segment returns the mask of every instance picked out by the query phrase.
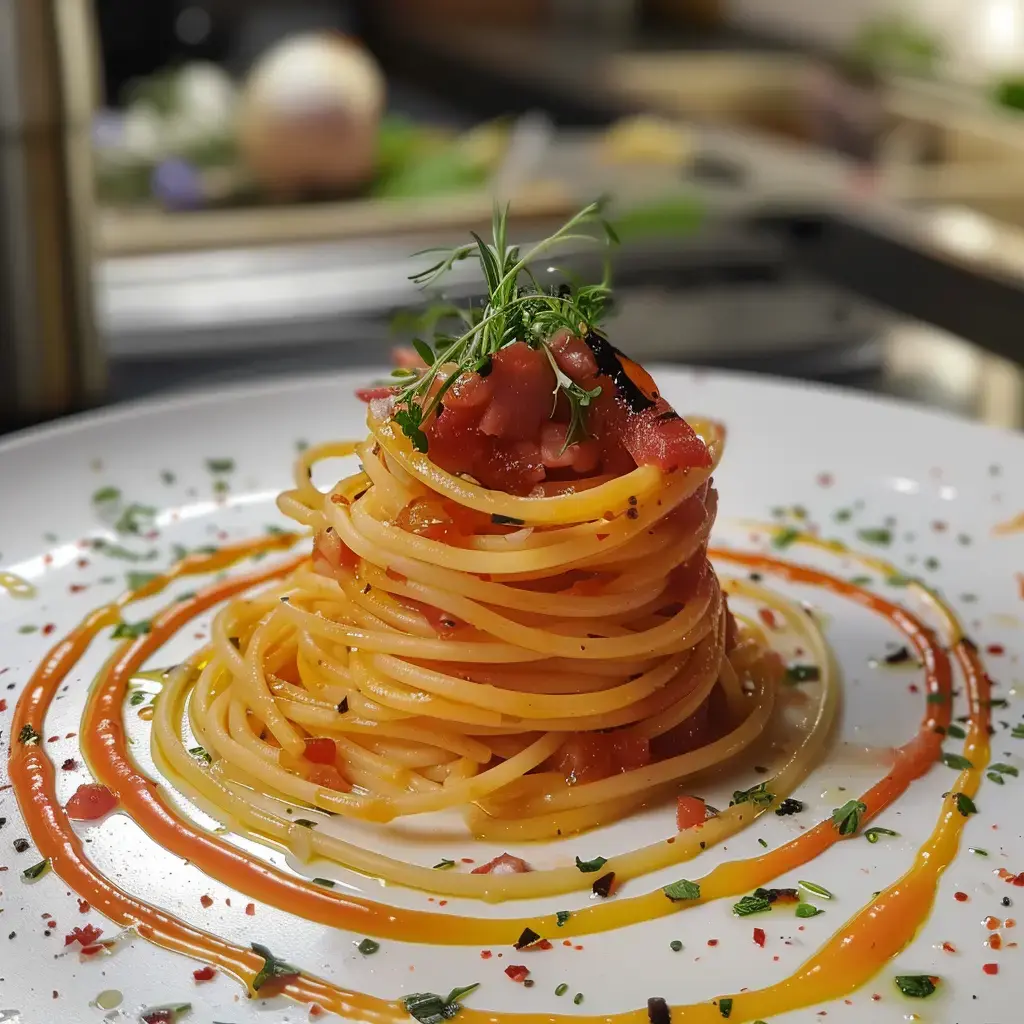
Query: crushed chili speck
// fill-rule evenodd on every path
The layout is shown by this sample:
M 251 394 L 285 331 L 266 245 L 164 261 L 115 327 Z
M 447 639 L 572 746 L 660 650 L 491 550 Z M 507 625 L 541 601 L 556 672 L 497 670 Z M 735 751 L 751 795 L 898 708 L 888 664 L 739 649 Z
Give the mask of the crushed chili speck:
M 209 981 L 215 977 L 216 973 L 215 969 L 211 965 L 207 965 L 199 969 L 193 971 L 193 978 L 198 983 Z
M 999 966 L 995 963 L 988 963 L 983 965 L 982 969 L 985 974 L 990 975 L 996 975 L 999 971 Z
M 994 950 L 999 950 L 1002 946 L 1002 937 L 997 933 L 993 933 L 989 936 L 988 943 L 989 947 Z
M 960 891 L 954 892 L 954 899 L 960 902 L 966 902 L 969 898 L 967 894 Z
M 718 939 L 709 939 L 706 944 L 710 947 L 714 947 L 718 945 L 719 941 Z
M 481 959 L 489 959 L 493 956 L 493 952 L 490 950 L 481 950 L 480 955 Z
M 955 953 L 956 949 L 954 945 L 947 941 L 942 943 L 942 947 L 943 951 L 950 953 Z
M 777 627 L 777 621 L 774 612 L 768 608 L 760 608 L 758 611 L 758 616 L 763 623 L 769 628 L 773 629 Z
M 993 916 L 987 916 L 983 922 L 986 928 L 990 931 L 994 931 L 1000 927 L 1000 920 Z
M 7 710 L 7 701 L 4 699 L 0 699 L 0 712 L 3 712 Z
M 986 651 L 989 655 L 996 656 L 1000 656 L 1005 653 L 1005 649 L 1003 645 L 996 643 L 987 645 Z
M 248 916 L 255 916 L 255 904 L 250 902 L 246 905 L 245 910 L 245 914 Z
M 755 927 L 753 930 L 753 942 L 763 949 L 766 941 L 766 934 L 763 928 Z
M 208 908 L 213 905 L 213 899 L 208 895 L 203 894 L 200 899 L 201 904 L 204 908 Z
M 41 628 L 42 635 L 47 636 L 52 634 L 56 629 L 56 624 L 52 623 L 47 623 Z
M 1016 923 L 1015 919 L 1009 918 L 1002 923 L 1005 928 L 1011 928 L 1015 927 Z
M 530 973 L 529 969 L 524 965 L 511 965 L 506 968 L 504 973 L 513 981 L 519 983 L 524 982 Z
M 78 908 L 80 913 L 87 913 L 91 910 L 91 906 L 88 901 L 83 899 L 78 899 Z

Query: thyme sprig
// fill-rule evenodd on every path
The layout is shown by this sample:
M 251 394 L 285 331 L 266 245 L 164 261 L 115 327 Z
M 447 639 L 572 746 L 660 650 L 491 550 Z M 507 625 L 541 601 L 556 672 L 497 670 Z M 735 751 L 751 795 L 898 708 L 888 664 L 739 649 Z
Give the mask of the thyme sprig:
M 613 227 L 603 218 L 604 201 L 588 204 L 553 233 L 524 252 L 507 242 L 508 207 L 494 209 L 490 243 L 473 233 L 473 241 L 450 250 L 426 250 L 445 253 L 444 257 L 410 278 L 425 288 L 435 284 L 459 262 L 475 257 L 480 263 L 488 294 L 482 308 L 460 308 L 447 303 L 429 310 L 421 322 L 433 332 L 433 345 L 419 337 L 412 343 L 427 367 L 422 372 L 402 368 L 393 372 L 401 387 L 395 399 L 392 418 L 419 451 L 427 452 L 428 442 L 423 426 L 461 375 L 470 371 L 487 375 L 493 355 L 517 341 L 544 348 L 555 372 L 554 402 L 563 394 L 571 407 L 566 447 L 586 436 L 586 409 L 600 394 L 600 387 L 589 391 L 579 386 L 560 370 L 545 342 L 563 327 L 580 337 L 597 328 L 611 294 L 608 271 L 598 284 L 571 283 L 544 290 L 529 267 L 536 260 L 568 242 L 618 243 Z M 436 327 L 443 318 L 457 316 L 466 330 L 458 335 L 440 333 Z M 442 367 L 448 375 L 434 388 Z

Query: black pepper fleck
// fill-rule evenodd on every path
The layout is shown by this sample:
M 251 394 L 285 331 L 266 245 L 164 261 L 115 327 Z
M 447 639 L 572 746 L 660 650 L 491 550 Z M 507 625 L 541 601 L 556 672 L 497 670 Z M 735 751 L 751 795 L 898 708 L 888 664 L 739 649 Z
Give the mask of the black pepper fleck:
M 18 853 L 22 853 L 28 850 L 30 846 L 30 844 L 28 840 L 24 838 L 17 838 L 13 844 L 14 848 Z

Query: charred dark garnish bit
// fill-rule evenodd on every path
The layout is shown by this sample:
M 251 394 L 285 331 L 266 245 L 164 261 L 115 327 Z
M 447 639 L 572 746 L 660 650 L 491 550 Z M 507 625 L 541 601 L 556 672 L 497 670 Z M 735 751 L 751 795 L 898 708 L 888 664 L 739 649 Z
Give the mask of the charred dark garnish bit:
M 816 681 L 820 681 L 821 675 L 819 667 L 814 665 L 800 664 L 795 664 L 787 667 L 785 678 L 786 683 L 791 684 L 798 684 L 803 682 Z
M 907 647 L 904 645 L 887 655 L 884 660 L 886 664 L 895 665 L 904 664 L 911 661 L 912 657 L 911 653 Z
M 491 522 L 497 525 L 518 526 L 520 527 L 525 525 L 525 521 L 521 519 L 494 513 L 491 516 Z
M 30 724 L 25 724 L 19 733 L 18 738 L 19 742 L 25 745 L 38 745 L 41 740 L 40 734 L 34 730 Z
M 661 997 L 650 997 L 647 1003 L 648 1017 L 650 1024 L 670 1024 L 671 1020 L 671 1015 L 669 1007 L 665 999 Z
M 592 886 L 592 891 L 595 895 L 606 899 L 610 895 L 615 879 L 615 872 L 609 872 L 596 880 Z
M 298 976 L 301 973 L 299 969 L 275 957 L 268 948 L 260 944 L 252 943 L 250 948 L 264 960 L 264 965 L 253 979 L 252 990 L 258 991 L 269 982 L 273 980 Z
M 527 926 L 513 946 L 518 950 L 520 950 L 539 942 L 542 936 Z
M 786 816 L 795 814 L 803 811 L 806 808 L 802 801 L 794 798 L 785 798 L 775 811 L 777 816 Z
M 733 999 L 727 997 L 719 999 L 719 1012 L 722 1017 L 728 1019 L 731 1015 L 733 1004 Z

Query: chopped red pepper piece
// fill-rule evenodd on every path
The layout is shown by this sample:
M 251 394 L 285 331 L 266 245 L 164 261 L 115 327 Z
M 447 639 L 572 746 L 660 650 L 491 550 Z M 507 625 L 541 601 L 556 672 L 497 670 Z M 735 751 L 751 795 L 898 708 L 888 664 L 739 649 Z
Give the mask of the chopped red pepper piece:
M 103 785 L 92 783 L 80 785 L 66 805 L 66 810 L 68 817 L 74 820 L 95 820 L 104 816 L 117 806 L 117 800 L 113 793 Z
M 198 983 L 204 982 L 212 980 L 216 975 L 215 968 L 209 964 L 199 969 L 193 971 L 193 978 Z
M 515 982 L 520 983 L 526 980 L 530 972 L 526 966 L 522 965 L 511 965 L 505 969 L 505 973 L 509 978 Z

